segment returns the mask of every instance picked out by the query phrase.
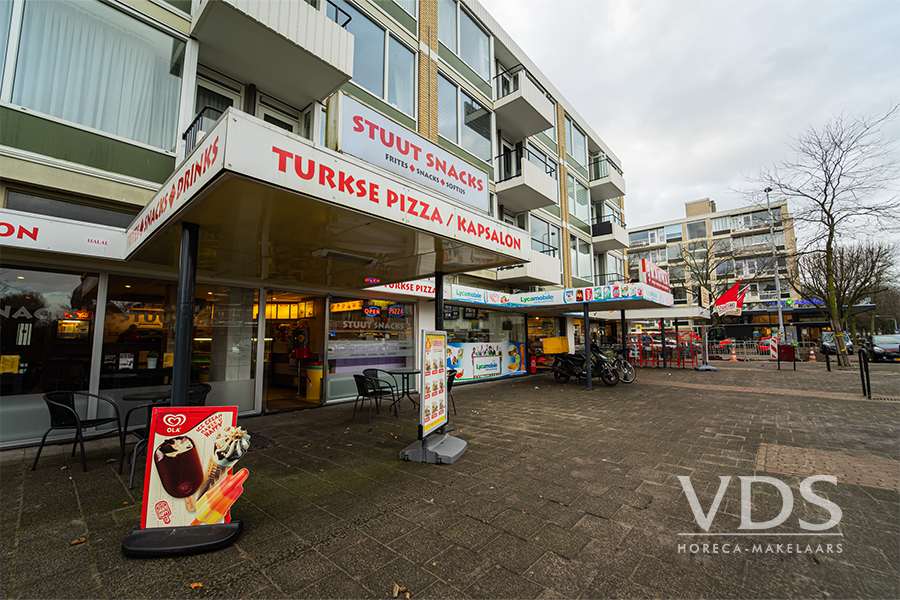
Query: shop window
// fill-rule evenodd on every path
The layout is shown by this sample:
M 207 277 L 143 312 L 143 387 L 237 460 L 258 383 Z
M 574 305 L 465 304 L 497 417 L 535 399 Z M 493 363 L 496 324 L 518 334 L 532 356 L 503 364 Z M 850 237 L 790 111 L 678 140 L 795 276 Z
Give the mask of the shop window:
M 42 393 L 60 390 L 86 391 L 89 387 L 89 381 L 99 279 L 97 273 L 28 268 L 5 265 L 0 276 L 0 393 L 3 399 L 3 417 L 0 421 L 0 443 L 42 436 L 47 427 L 47 408 L 41 398 Z
M 185 43 L 133 18 L 105 3 L 97 1 L 71 2 L 44 0 L 25 2 L 12 94 L 13 103 L 44 114 L 168 151 L 175 148 Z
M 120 212 L 98 207 L 84 205 L 62 200 L 43 197 L 15 191 L 9 191 L 7 198 L 7 204 L 6 208 L 31 213 L 114 227 L 125 228 L 134 220 L 135 214 Z
M 526 338 L 527 334 L 525 318 L 522 314 L 476 308 L 451 306 L 451 315 L 457 315 L 456 319 L 445 321 L 444 328 L 448 334 L 448 367 L 458 370 L 457 381 L 463 381 L 478 379 L 489 379 L 526 373 L 524 361 Z

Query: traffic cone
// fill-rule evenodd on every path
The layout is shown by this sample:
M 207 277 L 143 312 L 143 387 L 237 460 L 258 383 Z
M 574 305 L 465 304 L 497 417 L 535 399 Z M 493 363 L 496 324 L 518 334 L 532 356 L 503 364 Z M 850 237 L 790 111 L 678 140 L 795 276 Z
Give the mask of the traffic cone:
M 817 362 L 814 351 L 811 347 L 810 349 L 810 355 L 809 362 L 814 363 L 816 363 Z
M 738 362 L 735 351 L 734 347 L 732 346 L 730 362 Z

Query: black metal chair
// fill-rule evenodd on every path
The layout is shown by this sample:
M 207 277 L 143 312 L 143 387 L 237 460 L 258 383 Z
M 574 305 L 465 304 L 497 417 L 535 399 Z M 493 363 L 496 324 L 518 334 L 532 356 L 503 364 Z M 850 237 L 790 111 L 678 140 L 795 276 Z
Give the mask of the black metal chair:
M 379 369 L 372 368 L 363 370 L 363 375 L 370 379 L 380 392 L 389 392 L 392 397 L 392 403 L 388 410 L 393 409 L 395 417 L 398 417 L 397 408 L 399 401 L 401 392 L 399 383 L 394 375 L 386 371 Z M 384 374 L 385 377 L 380 376 L 379 373 Z
M 120 457 L 124 448 L 124 437 L 118 408 L 114 401 L 104 397 L 86 392 L 68 391 L 58 391 L 44 394 L 43 398 L 49 410 L 51 426 L 42 437 L 31 471 L 35 470 L 48 434 L 55 429 L 76 429 L 72 452 L 74 458 L 76 448 L 80 444 L 83 471 L 87 472 L 84 445 L 85 438 L 84 431 L 88 429 L 108 424 L 115 423 L 117 429 L 105 431 L 94 435 L 86 439 L 97 439 L 110 436 L 114 434 L 118 436 L 120 441 Z M 82 419 L 75 405 L 76 396 L 83 397 L 88 400 L 94 398 L 105 402 L 112 406 L 115 416 L 100 417 L 92 419 Z M 119 460 L 119 473 L 122 473 L 122 461 Z
M 355 416 L 357 405 L 364 405 L 365 401 L 369 400 L 369 412 L 368 423 L 371 423 L 372 407 L 374 403 L 376 414 L 381 414 L 379 409 L 382 398 L 390 392 L 379 389 L 372 379 L 361 374 L 353 374 L 357 390 L 357 397 L 354 403 L 354 409 L 352 418 L 355 420 Z
M 447 379 L 446 383 L 448 396 L 450 397 L 454 412 L 456 416 L 457 412 L 455 404 L 455 400 L 452 393 L 452 387 L 458 371 L 453 369 L 447 370 Z

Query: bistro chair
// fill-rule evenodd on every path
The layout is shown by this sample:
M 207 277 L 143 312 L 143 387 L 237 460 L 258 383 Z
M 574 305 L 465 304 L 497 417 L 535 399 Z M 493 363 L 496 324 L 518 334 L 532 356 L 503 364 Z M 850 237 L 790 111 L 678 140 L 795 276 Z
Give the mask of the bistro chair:
M 379 406 L 382 398 L 391 392 L 383 389 L 379 389 L 375 383 L 368 377 L 362 374 L 353 374 L 357 390 L 357 397 L 354 403 L 354 409 L 352 418 L 355 420 L 355 416 L 357 405 L 364 406 L 365 401 L 369 400 L 369 412 L 368 423 L 371 423 L 372 407 L 374 403 L 376 414 L 380 414 Z
M 398 417 L 397 408 L 401 392 L 399 384 L 393 374 L 380 369 L 370 368 L 363 370 L 363 375 L 369 379 L 379 392 L 391 393 L 392 399 L 392 403 L 390 408 L 394 408 L 395 418 Z M 379 373 L 383 373 L 385 377 L 379 376 Z
M 49 410 L 51 426 L 42 437 L 31 471 L 35 470 L 48 434 L 55 429 L 75 429 L 75 435 L 72 452 L 74 458 L 76 448 L 80 442 L 81 458 L 83 471 L 87 472 L 84 445 L 85 437 L 84 432 L 89 429 L 103 425 L 115 423 L 116 429 L 93 434 L 89 439 L 97 439 L 114 435 L 119 436 L 120 446 L 120 457 L 124 450 L 124 441 L 125 437 L 121 425 L 119 411 L 115 402 L 102 396 L 86 392 L 68 391 L 57 391 L 44 394 L 43 398 Z M 115 415 L 90 419 L 82 418 L 76 407 L 76 396 L 88 400 L 94 398 L 105 402 L 112 406 Z M 119 473 L 122 474 L 122 461 L 119 460 Z
M 456 416 L 457 412 L 455 404 L 455 400 L 452 393 L 452 387 L 458 371 L 453 369 L 447 370 L 447 381 L 446 383 L 447 393 L 451 400 L 454 412 Z

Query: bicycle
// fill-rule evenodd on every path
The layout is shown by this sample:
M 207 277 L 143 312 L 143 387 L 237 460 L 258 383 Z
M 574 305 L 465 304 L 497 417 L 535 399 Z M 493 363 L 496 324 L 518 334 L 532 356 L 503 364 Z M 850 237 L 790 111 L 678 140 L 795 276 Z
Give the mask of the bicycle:
M 611 347 L 615 352 L 615 357 L 610 359 L 613 367 L 617 372 L 619 376 L 619 381 L 623 383 L 632 383 L 636 378 L 636 371 L 632 364 L 626 359 L 624 349 L 622 345 L 615 345 Z

